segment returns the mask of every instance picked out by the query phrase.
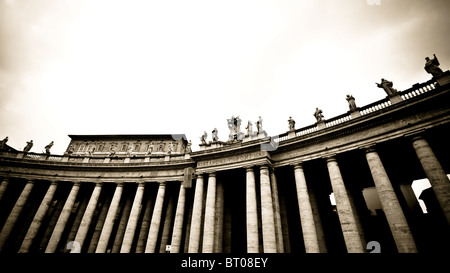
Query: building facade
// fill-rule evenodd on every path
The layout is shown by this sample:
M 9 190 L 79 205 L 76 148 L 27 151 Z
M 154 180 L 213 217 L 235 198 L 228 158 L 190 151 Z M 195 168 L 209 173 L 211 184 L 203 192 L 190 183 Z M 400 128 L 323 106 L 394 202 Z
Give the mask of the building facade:
M 199 151 L 192 152 L 185 135 L 71 135 L 71 141 L 64 155 L 42 154 L 17 151 L 4 144 L 0 154 L 0 252 L 58 253 L 65 252 L 98 253 L 355 253 L 371 252 L 372 248 L 385 253 L 404 253 L 448 251 L 450 218 L 450 182 L 446 174 L 450 173 L 450 145 L 448 141 L 450 128 L 450 91 L 449 76 L 447 72 L 442 78 L 430 80 L 360 108 L 349 100 L 349 112 L 327 120 L 318 114 L 316 124 L 296 129 L 290 121 L 288 132 L 272 137 L 261 131 L 242 133 L 230 124 L 230 129 L 235 135 L 225 142 L 204 140 Z M 428 214 L 422 213 L 411 187 L 413 181 L 428 177 L 432 191 L 427 191 L 426 202 L 434 204 Z M 335 203 L 329 200 L 333 192 Z

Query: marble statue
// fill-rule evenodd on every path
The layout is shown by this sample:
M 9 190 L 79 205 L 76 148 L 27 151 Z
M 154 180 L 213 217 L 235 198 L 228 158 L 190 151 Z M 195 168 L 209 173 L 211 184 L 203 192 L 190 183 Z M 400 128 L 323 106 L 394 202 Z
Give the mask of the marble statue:
M 262 120 L 261 116 L 259 116 L 258 121 L 256 123 L 257 129 L 257 133 L 259 134 L 263 132 L 262 125 Z
M 212 136 L 213 142 L 217 142 L 219 139 L 218 135 L 218 131 L 217 128 L 213 128 L 215 129 L 212 131 Z
M 0 148 L 6 148 L 6 144 L 8 140 L 8 136 L 7 136 L 1 141 Z
M 289 131 L 295 131 L 295 119 L 294 121 L 290 115 L 288 122 L 289 126 Z
M 315 113 L 313 114 L 317 121 L 318 122 L 319 122 L 323 121 L 324 115 L 322 114 L 322 110 L 320 110 L 320 109 L 316 107 Z
M 51 148 L 54 144 L 54 143 L 52 140 L 50 144 L 49 142 L 49 144 L 45 146 L 45 150 L 46 154 L 50 154 L 50 150 Z
M 249 136 L 253 135 L 252 122 L 249 120 L 247 125 L 245 129 L 247 129 L 247 135 Z
M 427 73 L 432 74 L 433 77 L 437 77 L 443 74 L 443 72 L 439 67 L 440 64 L 435 54 L 433 54 L 434 58 L 432 59 L 431 59 L 428 57 L 425 58 L 426 61 L 424 69 L 425 69 Z
M 201 144 L 206 144 L 206 142 L 207 134 L 205 130 L 204 133 L 200 138 L 201 142 Z
M 348 102 L 349 107 L 350 111 L 354 111 L 358 109 L 357 108 L 355 101 L 355 99 L 352 95 L 348 95 L 347 94 L 346 99 Z
M 25 142 L 28 144 L 24 147 L 23 151 L 25 152 L 29 152 L 33 145 L 33 140 L 28 141 L 30 142 Z
M 378 88 L 383 88 L 383 89 L 387 94 L 389 97 L 397 95 L 398 91 L 397 90 L 393 88 L 393 83 L 391 81 L 385 80 L 383 77 L 381 80 L 381 83 L 376 83 Z

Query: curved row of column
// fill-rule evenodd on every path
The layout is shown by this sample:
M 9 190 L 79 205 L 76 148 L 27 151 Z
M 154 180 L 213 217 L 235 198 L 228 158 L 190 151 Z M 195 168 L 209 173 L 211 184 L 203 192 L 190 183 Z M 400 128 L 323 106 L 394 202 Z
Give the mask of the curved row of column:
M 83 209 L 82 216 L 78 223 L 74 220 L 72 227 L 68 226 L 69 218 L 76 208 L 75 203 L 79 194 L 81 183 L 77 182 L 72 184 L 71 188 L 57 219 L 45 248 L 45 253 L 53 253 L 57 251 L 64 232 L 70 229 L 75 231 L 71 253 L 77 253 L 82 249 L 89 231 L 94 227 L 92 220 L 97 212 L 99 199 L 104 183 L 96 183 L 87 203 Z M 123 229 L 122 233 L 117 232 L 112 252 L 129 253 L 136 236 L 137 226 L 141 213 L 149 214 L 150 205 L 146 206 L 145 210 L 142 210 L 143 204 L 144 189 L 148 183 L 139 183 L 132 199 L 127 199 L 125 207 L 130 205 L 129 214 L 121 217 L 119 224 L 119 229 Z M 93 237 L 97 233 L 96 244 L 90 243 L 90 252 L 105 253 L 109 244 L 120 208 L 120 204 L 123 193 L 124 183 L 117 183 L 114 190 L 114 194 L 107 207 L 103 206 L 102 213 L 103 221 L 97 221 Z M 160 182 L 151 217 L 143 220 L 140 229 L 140 233 L 148 233 L 144 235 L 139 233 L 139 242 L 146 241 L 146 245 L 137 244 L 136 252 L 144 252 L 148 253 L 159 252 L 156 246 L 160 229 L 160 222 L 164 218 L 163 209 L 165 198 L 166 182 Z M 58 186 L 58 182 L 51 182 L 37 210 L 18 251 L 22 253 L 28 252 L 41 226 L 43 220 L 47 213 Z M 30 213 L 23 210 L 35 185 L 35 181 L 29 180 L 21 192 L 0 232 L 0 251 L 2 251 L 16 224 L 22 213 Z M 172 240 L 179 248 L 181 237 L 184 214 L 185 190 L 184 185 L 180 183 L 177 208 L 178 212 L 175 217 L 175 227 L 172 234 Z M 3 193 L 10 182 L 8 178 L 1 182 L 0 192 Z M 145 222 L 149 222 L 149 229 L 144 228 Z
M 121 232 L 114 238 L 113 252 L 129 253 L 135 245 L 135 252 L 153 253 L 162 251 L 157 247 L 167 244 L 171 246 L 170 252 L 209 253 L 222 252 L 224 229 L 224 181 L 216 180 L 217 172 L 205 174 L 197 174 L 195 186 L 192 193 L 192 203 L 186 205 L 187 193 L 184 184 L 180 184 L 177 196 L 167 196 L 166 182 L 159 183 L 155 199 L 144 199 L 144 192 L 148 183 L 139 183 L 131 198 L 127 198 L 123 216 L 118 224 L 116 220 L 124 191 L 124 183 L 116 183 L 113 196 L 106 199 L 101 211 L 96 211 L 101 193 L 106 183 L 96 183 L 89 197 L 79 206 L 84 206 L 84 213 L 75 221 L 79 221 L 77 228 L 70 230 L 76 243 L 70 252 L 78 252 L 84 246 L 88 232 L 93 226 L 92 219 L 97 212 L 103 220 L 95 225 L 95 244 L 90 243 L 89 252 L 106 253 L 116 224 Z M 247 253 L 284 253 L 283 228 L 278 190 L 278 184 L 274 169 L 267 164 L 259 166 L 249 166 L 245 168 L 245 208 Z M 366 147 L 365 156 L 384 212 L 398 251 L 402 253 L 413 253 L 418 251 L 409 226 L 388 175 L 378 154 L 374 147 Z M 366 242 L 359 218 L 347 189 L 335 156 L 328 156 L 325 160 L 332 189 L 336 202 L 336 210 L 347 252 L 352 253 L 366 252 Z M 323 228 L 316 209 L 315 198 L 308 186 L 302 162 L 294 164 L 293 172 L 304 246 L 307 253 L 327 252 Z M 410 138 L 413 147 L 446 217 L 450 224 L 450 182 L 442 167 L 425 139 L 418 135 Z M 75 182 L 72 186 L 52 230 L 45 248 L 45 253 L 53 253 L 57 250 L 80 191 L 81 183 Z M 54 197 L 59 183 L 54 181 L 50 183 L 25 235 L 18 252 L 29 252 Z M 0 232 L 0 252 L 7 241 L 36 183 L 30 179 L 26 184 L 16 201 Z M 5 178 L 0 185 L 0 201 L 11 181 Z M 144 219 L 139 227 L 138 223 L 140 218 Z M 184 244 L 185 249 L 180 248 Z

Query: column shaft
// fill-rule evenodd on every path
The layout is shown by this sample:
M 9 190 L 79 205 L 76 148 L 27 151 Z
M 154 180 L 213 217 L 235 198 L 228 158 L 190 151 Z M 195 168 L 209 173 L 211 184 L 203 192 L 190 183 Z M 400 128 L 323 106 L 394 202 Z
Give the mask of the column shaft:
M 416 136 L 412 138 L 412 144 L 419 159 L 423 169 L 430 183 L 438 201 L 446 218 L 449 225 L 450 225 L 450 181 L 440 163 L 426 140 L 420 136 Z
M 298 202 L 301 222 L 302 230 L 304 241 L 306 253 L 320 253 L 319 241 L 315 224 L 314 217 L 307 186 L 305 177 L 303 169 L 301 165 L 297 164 L 294 168 L 295 179 L 296 185 Z
M 273 197 L 274 207 L 275 226 L 275 230 L 277 241 L 277 253 L 284 253 L 284 250 L 283 237 L 281 220 L 280 205 L 278 193 L 278 188 L 277 181 L 275 173 L 275 169 L 273 169 L 271 173 L 272 199 Z
M 256 189 L 254 172 L 251 167 L 246 169 L 246 207 L 247 229 L 247 253 L 259 253 L 259 240 L 258 225 L 257 208 Z
M 223 185 L 222 181 L 218 180 L 220 181 L 216 181 L 216 203 L 215 222 L 214 249 L 214 253 L 222 253 L 223 251 L 223 229 L 224 207 L 224 192 Z
M 198 253 L 199 249 L 201 229 L 202 212 L 203 204 L 203 177 L 200 173 L 197 178 L 194 196 L 194 202 L 192 215 L 191 222 L 190 234 L 189 239 L 189 246 L 188 253 Z
M 128 253 L 130 252 L 134 237 L 135 232 L 142 205 L 142 200 L 145 187 L 145 183 L 139 183 L 133 203 L 130 215 L 128 221 L 125 233 L 120 252 L 123 253 Z
M 418 252 L 408 224 L 394 190 L 387 174 L 377 152 L 373 149 L 367 149 L 366 156 L 368 163 L 375 185 L 381 204 L 396 244 L 397 248 L 400 253 L 413 253 Z
M 175 216 L 174 225 L 171 242 L 171 253 L 178 253 L 180 252 L 180 248 L 182 236 L 183 225 L 185 208 L 186 190 L 183 183 L 181 183 L 180 187 Z
M 153 200 L 150 194 L 149 194 L 147 198 L 146 206 L 145 208 L 144 215 L 140 228 L 140 230 L 136 247 L 136 253 L 144 253 L 147 239 L 151 220 L 153 205 Z
M 87 253 L 95 253 L 103 227 L 105 223 L 106 217 L 112 200 L 112 196 L 108 194 L 105 198 L 102 205 L 101 206 L 101 210 L 90 241 L 89 247 Z
M 114 224 L 114 218 L 116 217 L 118 210 L 121 197 L 123 190 L 123 183 L 122 183 L 117 184 L 117 185 L 106 217 L 104 226 L 103 226 L 97 247 L 95 252 L 98 253 L 105 253 L 107 249 L 108 244 Z
M 166 251 L 166 246 L 170 244 L 171 233 L 173 228 L 173 218 L 174 206 L 175 206 L 174 202 L 174 197 L 171 193 L 167 198 L 167 204 L 166 208 L 164 222 L 161 237 L 159 249 L 160 250 L 156 252 L 163 253 L 167 252 Z
M 93 215 L 95 211 L 100 194 L 102 186 L 102 183 L 96 183 L 95 187 L 93 191 L 86 209 L 83 216 L 81 223 L 79 227 L 74 241 L 78 243 L 79 245 L 80 250 L 82 249 L 85 239 L 91 223 Z M 72 249 L 73 252 L 75 248 L 75 245 Z
M 126 226 L 131 212 L 132 204 L 133 201 L 131 197 L 131 193 L 128 192 L 124 197 L 125 197 L 125 203 L 122 210 L 119 221 L 117 230 L 115 234 L 113 245 L 111 251 L 111 253 L 119 253 L 124 238 Z
M 162 212 L 166 187 L 165 182 L 161 182 L 159 185 L 158 191 L 154 208 L 148 237 L 146 246 L 145 253 L 155 253 L 156 246 L 160 225 Z
M 0 251 L 2 251 L 5 243 L 9 236 L 24 207 L 27 200 L 32 190 L 34 185 L 34 181 L 28 181 L 18 199 L 15 204 L 4 225 L 0 233 Z
M 0 185 L 0 200 L 1 200 L 7 187 L 9 183 L 9 179 L 8 178 L 4 178 Z
M 261 201 L 261 211 L 262 225 L 263 245 L 264 253 L 277 253 L 276 237 L 275 230 L 275 224 L 274 209 L 273 205 L 271 185 L 270 181 L 269 170 L 267 166 L 260 166 L 260 179 Z
M 353 210 L 339 169 L 337 162 L 334 158 L 327 158 L 327 164 L 332 187 L 336 202 L 336 206 L 347 250 L 350 253 L 363 253 L 365 248 L 362 243 L 361 240 Z
M 52 182 L 47 191 L 38 209 L 26 234 L 19 251 L 21 253 L 25 253 L 29 252 L 29 251 L 34 239 L 38 232 L 40 227 L 49 207 L 55 193 L 57 186 L 57 182 Z
M 205 214 L 204 227 L 203 240 L 202 253 L 214 253 L 214 240 L 215 218 L 216 192 L 216 173 L 209 173 L 208 183 L 206 201 Z

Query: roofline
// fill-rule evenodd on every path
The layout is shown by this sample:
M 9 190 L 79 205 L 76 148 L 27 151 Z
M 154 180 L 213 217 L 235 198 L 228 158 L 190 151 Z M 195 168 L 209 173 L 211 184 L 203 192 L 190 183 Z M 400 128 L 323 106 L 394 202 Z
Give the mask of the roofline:
M 171 138 L 175 140 L 185 139 L 186 140 L 187 139 L 185 134 L 110 134 L 88 135 L 79 135 L 69 134 L 68 136 L 73 140 L 99 139 L 115 139 L 119 138 L 140 139 L 146 138 L 153 139 L 166 139 Z

